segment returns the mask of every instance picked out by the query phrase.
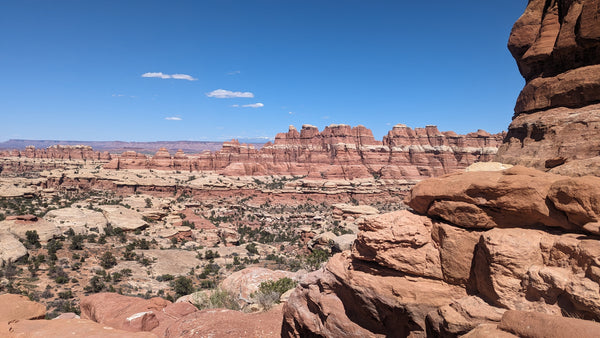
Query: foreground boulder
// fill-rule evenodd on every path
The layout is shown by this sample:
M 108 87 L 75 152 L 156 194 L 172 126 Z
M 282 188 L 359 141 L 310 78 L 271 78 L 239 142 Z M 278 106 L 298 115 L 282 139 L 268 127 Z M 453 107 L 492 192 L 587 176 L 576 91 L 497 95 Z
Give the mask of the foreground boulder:
M 81 318 L 87 319 L 125 331 L 150 331 L 158 335 L 163 335 L 167 327 L 179 319 L 198 310 L 194 306 L 188 303 L 172 303 L 161 298 L 154 298 L 147 300 L 140 298 L 124 296 L 114 293 L 98 293 L 82 299 L 80 304 L 81 310 Z
M 180 319 L 171 325 L 165 332 L 165 337 L 250 337 L 271 338 L 280 337 L 280 331 L 282 316 L 282 305 L 277 305 L 267 312 L 249 313 L 224 309 L 211 309 L 195 312 Z
M 520 331 L 504 329 L 505 311 L 525 311 L 540 315 L 565 316 L 600 321 L 600 243 L 597 228 L 598 220 L 597 203 L 600 199 L 600 177 L 571 178 L 517 166 L 503 171 L 479 171 L 448 175 L 422 182 L 415 186 L 406 202 L 414 209 L 366 217 L 359 222 L 360 231 L 351 251 L 334 256 L 323 269 L 313 273 L 296 288 L 285 305 L 282 332 L 285 336 L 328 336 L 345 337 L 387 335 L 402 336 L 456 336 L 470 333 L 474 337 L 501 332 L 500 337 L 512 334 L 530 336 Z M 565 321 L 560 323 L 566 331 L 575 322 Z
M 131 332 L 119 330 L 95 322 L 90 320 L 71 318 L 59 318 L 52 320 L 45 320 L 46 308 L 43 304 L 31 301 L 27 297 L 13 294 L 1 294 L 0 300 L 0 337 L 51 337 L 74 336 L 99 337 L 156 337 L 156 335 L 148 332 Z
M 289 336 L 362 337 L 378 334 L 384 335 L 393 332 L 397 336 L 406 336 L 413 331 L 425 332 L 425 315 L 452 300 L 466 296 L 466 292 L 459 287 L 431 279 L 407 276 L 401 272 L 352 258 L 347 251 L 331 258 L 326 267 L 309 275 L 290 296 L 284 307 L 284 320 L 282 328 L 282 336 Z
M 498 327 L 503 330 L 510 332 L 522 337 L 542 338 L 563 337 L 597 337 L 600 330 L 600 323 L 573 318 L 568 318 L 549 315 L 534 312 L 512 311 L 507 311 L 504 314 Z
M 126 337 L 133 333 L 146 333 L 152 336 L 167 337 L 279 337 L 282 318 L 282 305 L 277 305 L 269 311 L 254 313 L 246 313 L 224 309 L 209 309 L 200 311 L 188 302 L 172 303 L 160 298 L 145 299 L 121 295 L 113 293 L 99 293 L 81 299 L 81 314 L 82 320 L 87 319 L 100 324 L 105 328 L 111 328 L 118 332 L 123 332 L 122 336 Z
M 11 294 L 0 295 L 0 304 L 4 304 L 0 308 L 0 322 L 6 322 L 21 319 L 27 320 L 28 319 L 43 319 L 46 314 L 46 307 L 42 304 L 31 301 L 26 296 Z
M 442 219 L 447 222 L 464 228 L 479 229 L 488 229 L 496 227 L 528 227 L 537 226 L 559 228 L 569 232 L 584 232 L 598 234 L 600 210 L 596 203 L 600 198 L 600 178 L 594 177 L 571 178 L 542 172 L 534 169 L 517 166 L 502 171 L 488 172 L 474 172 L 467 174 L 452 174 L 424 181 L 413 188 L 407 201 L 412 208 L 419 213 Z
M 50 337 L 113 337 L 118 338 L 133 337 L 147 338 L 159 336 L 149 332 L 130 332 L 116 329 L 90 320 L 80 319 L 57 319 L 55 320 L 17 320 L 6 323 L 0 323 L 0 336 L 5 337 L 37 337 L 41 338 Z

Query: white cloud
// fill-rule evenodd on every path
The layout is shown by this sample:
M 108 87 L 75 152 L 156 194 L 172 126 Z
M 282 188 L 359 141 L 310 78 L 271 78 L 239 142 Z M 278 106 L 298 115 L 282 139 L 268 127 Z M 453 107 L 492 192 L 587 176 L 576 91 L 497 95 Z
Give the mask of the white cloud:
M 250 92 L 235 92 L 227 90 L 222 89 L 218 89 L 206 94 L 206 96 L 210 97 L 219 98 L 253 98 L 254 94 Z
M 236 71 L 232 71 L 227 73 L 227 75 L 236 75 L 241 73 L 241 71 L 237 70 Z
M 174 121 L 180 121 L 183 119 L 179 117 L 165 117 L 165 120 Z
M 264 107 L 264 104 L 259 102 L 260 103 L 247 104 L 243 105 L 235 104 L 230 106 L 232 107 L 236 107 L 236 108 L 240 107 L 249 108 L 259 108 Z
M 293 115 L 294 113 L 295 112 L 290 112 L 292 111 L 288 112 L 289 115 Z
M 187 74 L 174 74 L 170 76 L 174 79 L 180 79 L 184 80 L 193 81 L 198 80 Z
M 253 108 L 259 108 L 264 107 L 264 104 L 259 102 L 259 103 L 250 104 L 242 105 L 242 107 Z
M 185 74 L 172 74 L 172 75 L 161 73 L 163 72 L 149 72 L 142 74 L 142 77 L 147 78 L 151 78 L 172 79 L 178 79 L 183 80 L 194 81 L 198 79 L 192 77 L 192 76 Z

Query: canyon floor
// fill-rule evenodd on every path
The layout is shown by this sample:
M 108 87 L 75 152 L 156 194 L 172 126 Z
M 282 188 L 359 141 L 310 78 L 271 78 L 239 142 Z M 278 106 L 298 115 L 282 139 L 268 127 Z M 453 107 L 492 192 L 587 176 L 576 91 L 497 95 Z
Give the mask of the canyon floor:
M 3 169 L 0 175 L 0 232 L 2 247 L 0 254 L 3 264 L 0 288 L 2 292 L 21 294 L 47 306 L 47 317 L 52 318 L 68 312 L 80 313 L 80 299 L 84 296 L 106 291 L 145 298 L 160 297 L 172 301 L 198 290 L 215 290 L 226 277 L 248 268 L 264 268 L 289 272 L 281 275 L 299 279 L 308 272 L 316 269 L 334 253 L 349 249 L 358 231 L 356 221 L 360 216 L 405 209 L 402 200 L 414 182 L 402 180 L 358 179 L 352 180 L 318 180 L 295 176 L 228 177 L 214 173 L 153 170 L 104 170 L 102 162 L 15 158 L 2 158 Z M 256 310 L 258 301 L 246 295 L 240 302 L 240 309 Z

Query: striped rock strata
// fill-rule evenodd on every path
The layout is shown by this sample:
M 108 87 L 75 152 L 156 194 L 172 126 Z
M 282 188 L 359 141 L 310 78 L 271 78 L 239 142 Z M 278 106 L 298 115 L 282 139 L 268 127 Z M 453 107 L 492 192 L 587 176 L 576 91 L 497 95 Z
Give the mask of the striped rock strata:
M 332 179 L 340 178 L 349 179 L 371 177 L 395 179 L 401 178 L 414 179 L 437 176 L 462 169 L 475 162 L 491 160 L 495 155 L 504 134 L 491 135 L 483 130 L 465 135 L 459 135 L 453 132 L 441 132 L 434 126 L 413 129 L 400 124 L 393 127 L 381 141 L 375 140 L 371 131 L 363 126 L 331 125 L 320 132 L 316 127 L 304 124 L 300 131 L 291 125 L 288 132 L 277 134 L 273 143 L 269 142 L 259 150 L 234 140 L 224 143 L 221 150 L 213 153 L 207 152 L 192 156 L 187 156 L 180 151 L 171 157 L 165 149 L 161 149 L 151 158 L 132 152 L 126 152 L 106 165 L 105 169 L 151 169 L 199 171 L 206 170 L 215 171 L 230 176 L 293 175 Z

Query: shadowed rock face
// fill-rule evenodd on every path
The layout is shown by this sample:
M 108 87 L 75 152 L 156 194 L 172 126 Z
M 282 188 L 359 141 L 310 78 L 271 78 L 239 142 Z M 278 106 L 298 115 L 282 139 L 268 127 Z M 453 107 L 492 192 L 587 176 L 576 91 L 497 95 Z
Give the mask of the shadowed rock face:
M 517 100 L 514 117 L 505 139 L 498 152 L 497 160 L 504 163 L 519 164 L 575 176 L 589 174 L 598 175 L 597 165 L 600 160 L 600 140 L 597 136 L 600 125 L 600 0 L 530 0 L 525 12 L 515 24 L 510 35 L 508 47 L 515 59 L 526 83 Z M 587 163 L 577 163 L 583 160 Z

